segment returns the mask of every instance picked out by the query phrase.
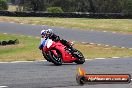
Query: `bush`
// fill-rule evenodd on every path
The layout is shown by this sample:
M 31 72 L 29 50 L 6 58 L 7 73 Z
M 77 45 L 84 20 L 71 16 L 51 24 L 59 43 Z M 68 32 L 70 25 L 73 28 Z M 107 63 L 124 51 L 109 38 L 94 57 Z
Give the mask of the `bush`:
M 47 12 L 52 13 L 62 13 L 64 11 L 60 8 L 62 7 L 49 7 L 48 9 L 47 7 Z
M 0 0 L 0 10 L 7 10 L 8 8 L 7 1 L 5 0 Z
M 19 40 L 17 39 L 13 40 L 5 41 L 0 41 L 0 45 L 6 46 L 4 45 L 10 45 L 19 44 Z
M 7 45 L 7 41 L 2 41 L 2 45 L 4 46 Z

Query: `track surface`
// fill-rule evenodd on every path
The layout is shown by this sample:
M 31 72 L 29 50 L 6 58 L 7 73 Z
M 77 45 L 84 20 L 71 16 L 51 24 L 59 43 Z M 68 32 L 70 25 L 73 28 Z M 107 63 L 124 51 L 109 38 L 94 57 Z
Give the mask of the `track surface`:
M 56 33 L 57 34 L 61 36 L 61 38 L 67 39 L 70 40 L 78 41 L 83 42 L 87 42 L 101 44 L 116 46 L 130 48 L 132 48 L 132 35 L 128 35 L 115 33 L 108 32 L 92 31 L 78 30 L 72 29 L 58 28 L 56 27 L 42 26 L 37 25 L 39 26 L 24 24 L 9 23 L 1 22 L 0 23 L 0 33 L 9 33 L 18 34 L 27 35 L 36 36 L 40 36 L 40 32 L 43 28 L 47 29 L 48 28 L 53 28 Z
M 77 69 L 79 65 L 73 64 L 65 64 L 61 66 L 54 66 L 53 64 L 46 62 L 25 62 L 21 63 L 0 63 L 0 86 L 9 86 L 6 88 L 132 88 L 132 83 L 128 84 L 95 84 L 80 86 L 76 83 L 76 77 Z M 128 73 L 132 75 L 132 70 L 131 65 L 132 67 L 132 62 L 131 58 L 122 58 L 118 59 L 114 59 L 96 60 L 92 60 L 86 61 L 86 62 L 83 66 L 87 73 L 104 73 L 108 74 L 113 73 L 117 74 L 124 73 Z

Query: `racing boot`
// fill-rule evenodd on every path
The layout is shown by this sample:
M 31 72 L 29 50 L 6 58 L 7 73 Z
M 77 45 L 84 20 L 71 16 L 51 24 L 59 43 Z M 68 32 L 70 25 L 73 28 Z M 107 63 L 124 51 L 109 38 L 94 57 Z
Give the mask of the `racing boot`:
M 77 49 L 75 49 L 71 46 L 68 47 L 72 50 L 70 50 L 72 55 L 74 56 L 72 57 L 75 57 L 77 53 L 76 50 Z

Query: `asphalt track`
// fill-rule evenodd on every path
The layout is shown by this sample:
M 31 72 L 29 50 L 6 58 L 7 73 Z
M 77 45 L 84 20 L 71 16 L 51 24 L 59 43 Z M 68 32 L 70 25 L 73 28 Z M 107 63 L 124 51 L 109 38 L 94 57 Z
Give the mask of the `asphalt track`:
M 132 83 L 128 84 L 88 84 L 83 86 L 79 86 L 76 82 L 76 75 L 79 65 L 73 64 L 75 63 L 69 64 L 65 64 L 61 66 L 54 66 L 53 64 L 46 62 L 40 61 L 42 62 L 30 62 L 12 63 L 0 63 L 0 86 L 8 86 L 5 88 L 132 88 Z M 97 73 L 108 74 L 112 73 L 117 74 L 123 74 L 127 73 L 132 75 L 132 70 L 131 65 L 132 67 L 132 62 L 131 58 L 122 58 L 118 59 L 114 59 L 96 60 L 88 60 L 83 66 L 87 73 Z
M 92 31 L 82 30 L 69 29 L 63 28 L 53 27 L 37 25 L 38 26 L 34 25 L 22 24 L 12 23 L 0 22 L 0 33 L 7 33 L 18 34 L 25 35 L 36 36 L 40 36 L 40 32 L 42 29 L 46 29 L 50 28 L 54 29 L 54 32 L 59 35 L 62 36 L 60 37 L 68 40 L 71 40 L 83 42 L 93 43 L 100 44 L 115 46 L 121 47 L 132 48 L 132 34 L 121 34 L 109 32 Z
M 76 82 L 76 77 L 77 69 L 79 65 L 74 64 L 65 64 L 61 66 L 55 66 L 52 64 L 47 62 L 39 61 L 41 62 L 35 61 L 37 62 L 31 62 L 11 63 L 0 63 L 0 88 L 132 88 L 132 83 L 128 84 L 92 84 L 81 86 L 79 86 Z M 63 38 L 64 38 L 77 41 L 86 42 L 100 43 L 104 44 L 120 46 L 131 48 L 132 46 L 132 35 L 114 34 L 116 33 L 93 31 L 87 31 L 77 30 L 71 29 L 73 30 L 68 30 L 64 28 L 59 28 L 44 26 L 46 28 L 51 28 L 55 29 L 55 32 L 61 36 Z M 89 60 L 81 66 L 85 69 L 87 73 L 91 74 L 92 73 L 111 74 L 124 74 L 128 73 L 128 74 L 132 75 L 132 59 L 130 58 L 121 58 L 117 59 L 105 59 Z M 39 33 L 41 29 L 42 31 L 42 26 L 29 25 L 12 23 L 6 23 L 0 22 L 0 33 L 7 33 L 24 35 L 39 36 Z

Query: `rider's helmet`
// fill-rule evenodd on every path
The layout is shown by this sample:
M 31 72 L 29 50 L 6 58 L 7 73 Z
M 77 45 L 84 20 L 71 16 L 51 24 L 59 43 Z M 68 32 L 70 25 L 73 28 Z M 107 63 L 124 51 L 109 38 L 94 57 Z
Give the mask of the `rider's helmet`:
M 51 29 L 47 29 L 46 32 L 47 37 L 48 37 L 52 36 L 53 32 L 53 30 Z
M 45 35 L 46 34 L 46 30 L 41 30 L 41 35 Z
M 41 33 L 42 38 L 44 38 L 46 35 L 46 30 L 42 30 Z

